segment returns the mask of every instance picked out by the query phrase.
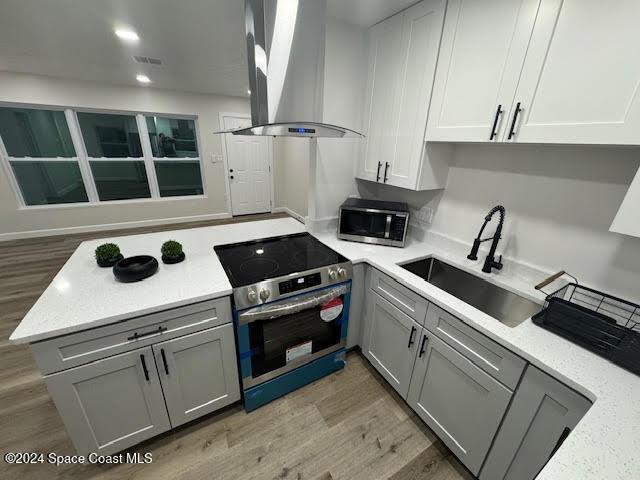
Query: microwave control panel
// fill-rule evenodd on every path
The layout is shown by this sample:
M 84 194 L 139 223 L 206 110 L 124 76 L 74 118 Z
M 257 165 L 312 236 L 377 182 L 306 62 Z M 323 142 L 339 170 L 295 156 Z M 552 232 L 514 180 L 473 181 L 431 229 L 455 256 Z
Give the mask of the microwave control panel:
M 278 283 L 280 295 L 297 291 L 316 286 L 321 284 L 321 274 L 319 272 L 299 277 Z
M 389 239 L 395 240 L 402 241 L 404 237 L 404 234 L 407 220 L 407 216 L 401 215 L 393 215 L 391 221 L 389 235 Z

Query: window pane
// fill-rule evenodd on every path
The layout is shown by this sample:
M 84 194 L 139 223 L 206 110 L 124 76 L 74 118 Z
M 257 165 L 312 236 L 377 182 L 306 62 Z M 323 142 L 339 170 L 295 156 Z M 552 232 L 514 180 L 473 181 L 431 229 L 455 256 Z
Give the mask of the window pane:
M 163 117 L 151 117 L 147 116 L 146 120 L 153 156 L 157 158 L 172 157 L 189 158 L 198 157 L 198 151 L 194 120 L 182 119 L 174 119 Z
M 113 158 L 142 157 L 142 150 L 135 116 L 131 115 L 99 114 L 78 112 L 78 118 L 88 156 L 95 158 L 105 157 Z
M 174 162 L 158 161 L 155 163 L 156 173 L 161 197 L 192 195 L 202 195 L 203 191 L 199 161 L 178 161 Z
M 90 162 L 99 198 L 103 201 L 142 198 L 150 198 L 150 192 L 144 162 L 142 161 L 105 161 L 95 162 Z
M 58 111 L 29 109 L 7 108 L 0 107 L 0 134 L 9 156 L 14 157 L 75 157 L 75 152 L 67 124 L 64 112 Z
M 11 165 L 26 204 L 31 205 L 39 205 L 84 202 L 88 200 L 78 164 L 74 161 L 13 161 Z

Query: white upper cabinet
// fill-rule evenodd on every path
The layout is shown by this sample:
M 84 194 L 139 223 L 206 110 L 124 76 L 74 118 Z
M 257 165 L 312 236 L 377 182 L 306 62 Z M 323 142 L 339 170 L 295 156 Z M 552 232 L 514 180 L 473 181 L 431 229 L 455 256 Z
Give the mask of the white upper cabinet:
M 426 136 L 427 141 L 457 141 L 482 142 L 499 140 L 508 128 L 508 113 L 516 90 L 519 75 L 536 18 L 539 0 L 450 0 L 448 5 Z
M 392 158 L 392 124 L 390 120 L 395 96 L 396 68 L 391 67 L 396 63 L 400 46 L 402 23 L 402 15 L 396 15 L 370 29 L 368 35 L 368 46 L 369 50 L 367 84 L 365 100 L 364 127 L 366 134 L 366 140 L 364 144 L 364 160 L 361 165 L 359 175 L 366 180 L 380 181 L 385 162 Z
M 372 27 L 368 38 L 369 60 L 364 116 L 364 129 L 367 137 L 358 170 L 359 178 L 411 189 L 443 188 L 446 180 L 446 165 L 442 165 L 438 158 L 432 162 L 424 144 L 424 136 L 445 11 L 445 0 L 425 0 L 408 9 Z
M 514 103 L 520 102 L 522 111 L 512 140 L 519 142 L 597 144 L 640 144 L 640 96 L 638 90 L 640 83 L 640 2 L 636 0 L 615 0 L 609 1 L 587 0 L 543 0 L 522 72 Z
M 636 0 L 615 0 L 611 2 L 592 0 L 449 0 L 426 135 L 426 141 L 481 142 L 512 142 L 582 144 L 640 144 L 640 58 L 638 51 L 640 36 L 637 20 L 640 16 L 640 3 Z

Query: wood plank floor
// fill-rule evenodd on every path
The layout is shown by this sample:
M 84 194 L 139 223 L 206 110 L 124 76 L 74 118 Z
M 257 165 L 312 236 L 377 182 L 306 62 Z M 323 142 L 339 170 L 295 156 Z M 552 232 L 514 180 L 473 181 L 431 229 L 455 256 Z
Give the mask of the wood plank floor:
M 153 463 L 145 465 L 56 466 L 50 465 L 1 465 L 0 479 L 70 478 L 74 479 L 169 478 L 202 479 L 331 479 L 456 480 L 473 478 L 435 436 L 415 415 L 359 353 L 350 353 L 344 370 L 322 379 L 247 415 L 240 406 L 233 406 L 220 413 L 208 416 L 134 447 L 129 451 L 153 454 Z M 81 241 L 101 237 L 185 228 L 277 217 L 282 215 L 265 215 L 220 221 L 158 226 L 121 231 L 99 232 L 0 243 L 0 453 L 33 451 L 72 455 L 74 450 L 27 347 L 8 344 L 8 336 Z

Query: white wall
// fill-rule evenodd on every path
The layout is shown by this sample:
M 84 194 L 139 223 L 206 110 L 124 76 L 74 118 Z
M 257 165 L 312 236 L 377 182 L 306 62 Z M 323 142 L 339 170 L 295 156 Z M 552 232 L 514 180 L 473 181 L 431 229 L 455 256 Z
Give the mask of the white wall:
M 274 199 L 276 208 L 285 208 L 300 217 L 306 218 L 308 210 L 307 205 L 309 182 L 309 140 L 304 138 L 278 137 L 273 139 L 274 187 Z
M 95 225 L 220 214 L 228 212 L 222 163 L 212 164 L 211 156 L 222 154 L 222 137 L 211 133 L 219 129 L 218 112 L 248 113 L 250 109 L 248 99 L 243 98 L 193 94 L 142 87 L 116 86 L 90 82 L 75 81 L 50 77 L 0 72 L 0 102 L 11 102 L 102 109 L 111 109 L 140 112 L 193 115 L 198 116 L 203 173 L 207 198 L 188 200 L 166 200 L 155 202 L 137 202 L 124 205 L 114 204 L 19 210 L 5 174 L 0 169 L 0 234 Z
M 367 69 L 365 36 L 367 30 L 329 16 L 326 28 L 325 72 L 324 79 L 323 122 L 338 125 L 362 132 L 362 118 Z M 340 204 L 350 195 L 358 194 L 354 177 L 355 165 L 363 140 L 358 138 L 333 139 L 329 138 L 318 139 L 318 146 L 316 176 L 315 209 L 317 220 L 337 217 Z
M 447 186 L 444 191 L 410 192 L 391 187 L 379 187 L 369 182 L 359 182 L 362 197 L 373 197 L 407 201 L 414 209 L 426 205 L 436 208 L 431 230 L 470 244 L 477 234 L 485 215 L 492 206 L 500 203 L 506 207 L 505 231 L 498 252 L 549 271 L 565 270 L 577 276 L 582 283 L 640 301 L 640 239 L 609 232 L 609 227 L 640 162 L 640 149 L 568 146 L 484 145 L 456 145 Z M 493 226 L 488 226 L 487 234 L 493 233 Z

